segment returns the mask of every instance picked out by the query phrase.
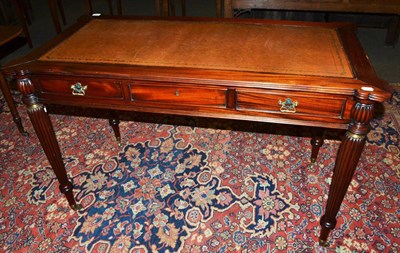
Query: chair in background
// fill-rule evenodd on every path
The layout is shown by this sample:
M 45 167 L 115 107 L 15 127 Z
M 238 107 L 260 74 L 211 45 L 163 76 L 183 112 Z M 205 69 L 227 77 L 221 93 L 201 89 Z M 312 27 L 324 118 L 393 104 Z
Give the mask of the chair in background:
M 20 25 L 27 40 L 27 42 L 30 48 L 34 47 L 33 46 L 33 45 L 29 31 L 28 26 L 29 25 L 31 21 L 30 20 L 28 7 L 28 3 L 24 0 L 13 0 L 13 3 L 15 8 L 15 12 L 19 21 Z
M 387 26 L 388 30 L 386 36 L 386 45 L 390 46 L 394 46 L 399 39 L 400 35 L 400 0 L 388 0 L 384 1 L 368 0 L 359 1 L 337 0 L 333 1 L 329 0 L 320 0 L 317 5 L 315 1 L 301 0 L 291 1 L 293 0 L 270 0 L 266 1 L 254 0 L 224 0 L 224 17 L 229 18 L 238 16 L 234 14 L 240 14 L 241 12 L 235 12 L 236 10 L 247 9 L 255 9 L 278 10 L 292 11 L 323 12 L 332 13 L 332 12 L 360 14 L 372 14 L 387 15 L 390 19 Z
M 55 28 L 57 33 L 61 33 L 62 29 L 60 21 L 59 22 L 58 11 L 59 11 L 61 15 L 61 19 L 62 19 L 64 25 L 66 25 L 66 20 L 63 7 L 62 0 L 48 0 L 48 3 Z M 85 4 L 86 6 L 86 12 L 88 15 L 92 15 L 94 13 L 93 9 L 92 0 L 86 0 Z M 113 14 L 112 0 L 107 0 L 109 11 L 112 16 Z M 118 12 L 119 14 L 121 11 L 119 7 Z M 121 1 L 122 0 L 117 0 L 117 3 Z M 120 3 L 119 5 L 116 6 L 120 6 Z
M 175 10 L 175 1 L 173 0 L 155 0 L 156 14 L 159 16 L 163 16 L 165 17 L 170 16 L 174 16 L 176 15 Z M 216 16 L 218 17 L 222 17 L 222 1 L 224 0 L 215 0 L 216 2 Z M 181 12 L 182 16 L 186 16 L 186 0 L 179 0 L 180 2 Z M 122 0 L 116 0 L 117 2 L 117 15 L 122 15 Z
M 91 15 L 92 13 L 93 15 L 93 9 L 92 0 L 86 0 L 86 6 L 87 14 Z M 112 16 L 113 14 L 112 0 L 107 0 L 108 5 L 109 9 L 109 12 Z M 121 0 L 117 0 L 117 6 L 120 6 L 121 6 Z M 121 12 L 120 7 L 119 8 L 117 7 L 118 9 L 117 11 L 118 15 L 122 15 L 119 13 Z
M 62 29 L 59 19 L 58 15 L 58 11 L 60 12 L 61 18 L 64 26 L 65 25 L 67 24 L 64 10 L 62 0 L 48 0 L 48 4 L 51 14 L 55 28 L 57 33 L 61 33 Z
M 30 16 L 31 4 L 29 0 L 13 0 L 13 3 L 15 10 L 16 15 L 22 28 L 28 43 L 29 47 L 32 48 L 33 46 L 28 26 L 31 25 L 31 18 Z M 58 18 L 58 12 L 59 10 L 64 25 L 66 24 L 66 20 L 62 2 L 62 0 L 48 0 L 48 3 L 53 21 L 57 33 L 61 33 L 61 25 Z
M 170 4 L 169 0 L 155 0 L 155 4 L 157 16 L 169 16 L 169 4 Z M 122 16 L 122 0 L 116 0 L 117 6 L 117 15 Z M 87 0 L 89 1 L 91 0 Z
M 22 43 L 18 40 L 24 31 L 21 27 L 17 26 L 4 25 L 0 25 L 0 58 L 2 58 L 13 51 L 16 50 L 15 45 L 19 45 L 21 46 L 25 44 L 26 40 Z M 13 120 L 17 126 L 18 130 L 25 135 L 29 135 L 25 131 L 21 122 L 21 119 L 18 112 L 11 94 L 10 89 L 2 73 L 0 71 L 0 88 L 2 92 L 6 102 L 9 108 L 13 118 Z
M 222 17 L 222 4 L 223 0 L 215 0 L 216 2 L 216 17 Z M 170 12 L 169 15 L 171 16 L 175 16 L 175 5 L 174 0 L 161 0 L 163 1 L 170 2 L 166 4 L 170 8 Z M 180 1 L 181 13 L 182 16 L 186 16 L 186 0 L 178 0 Z

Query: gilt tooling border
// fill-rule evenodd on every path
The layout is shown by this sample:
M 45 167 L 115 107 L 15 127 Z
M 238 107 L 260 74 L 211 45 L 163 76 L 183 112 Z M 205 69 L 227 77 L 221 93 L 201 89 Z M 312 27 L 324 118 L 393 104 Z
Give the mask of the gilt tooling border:
M 287 25 L 278 25 L 274 24 L 266 25 L 230 23 L 224 22 L 191 22 L 148 20 L 110 20 L 94 19 L 53 49 L 39 58 L 43 61 L 124 64 L 129 65 L 163 67 L 178 67 L 236 71 L 244 71 L 270 73 L 342 77 L 352 78 L 353 74 L 340 40 L 335 30 L 330 28 L 309 26 L 302 27 Z

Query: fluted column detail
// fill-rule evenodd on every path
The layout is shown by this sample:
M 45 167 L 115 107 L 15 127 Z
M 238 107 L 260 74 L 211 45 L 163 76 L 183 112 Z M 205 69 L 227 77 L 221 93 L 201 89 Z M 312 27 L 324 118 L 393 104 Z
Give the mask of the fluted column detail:
M 38 98 L 34 93 L 34 86 L 29 78 L 17 78 L 17 86 L 23 96 L 23 101 L 27 108 L 28 114 L 34 129 L 51 166 L 59 182 L 61 192 L 65 194 L 70 206 L 74 209 L 81 207 L 77 205 L 74 199 L 72 190 L 74 185 L 68 179 L 62 158 L 61 153 L 53 128 L 51 121 L 44 105 L 40 103 Z
M 320 222 L 322 227 L 320 238 L 320 245 L 327 245 L 327 239 L 331 230 L 336 226 L 336 216 L 338 212 L 354 173 L 366 141 L 366 136 L 370 129 L 370 122 L 373 117 L 374 107 L 373 103 L 368 100 L 359 100 L 352 109 L 351 114 L 351 118 L 352 120 L 339 148 L 331 184 L 325 213 Z

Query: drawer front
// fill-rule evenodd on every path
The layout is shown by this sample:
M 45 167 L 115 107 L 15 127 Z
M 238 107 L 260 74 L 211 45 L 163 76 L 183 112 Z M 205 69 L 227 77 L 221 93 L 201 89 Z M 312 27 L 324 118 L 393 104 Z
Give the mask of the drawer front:
M 264 92 L 258 92 L 237 90 L 237 110 L 248 111 L 258 111 L 270 113 L 287 114 L 293 114 L 340 118 L 348 118 L 352 102 L 348 100 L 345 96 L 332 96 L 320 94 L 301 92 L 282 92 L 278 91 Z
M 226 103 L 226 89 L 219 87 L 202 87 L 191 85 L 166 84 L 154 83 L 148 82 L 150 83 L 131 83 L 130 85 L 131 101 L 139 103 L 148 103 L 175 106 L 185 105 L 186 106 L 194 106 L 217 107 L 225 107 Z
M 40 86 L 41 92 L 45 94 L 53 94 L 69 96 L 73 96 L 79 98 L 94 98 L 123 99 L 123 90 L 120 82 L 116 82 L 115 80 L 84 78 L 66 78 L 40 78 L 36 81 Z

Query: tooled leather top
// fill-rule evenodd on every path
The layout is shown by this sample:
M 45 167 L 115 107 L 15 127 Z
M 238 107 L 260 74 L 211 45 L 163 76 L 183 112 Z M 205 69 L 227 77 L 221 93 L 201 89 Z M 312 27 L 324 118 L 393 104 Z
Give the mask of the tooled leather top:
M 333 29 L 311 26 L 265 25 L 229 23 L 221 22 L 193 22 L 150 20 L 120 20 L 94 19 L 60 44 L 42 56 L 40 60 L 49 61 L 122 64 L 146 66 L 181 67 L 239 71 L 264 72 L 272 73 L 342 77 L 353 77 L 352 73 L 336 32 Z

